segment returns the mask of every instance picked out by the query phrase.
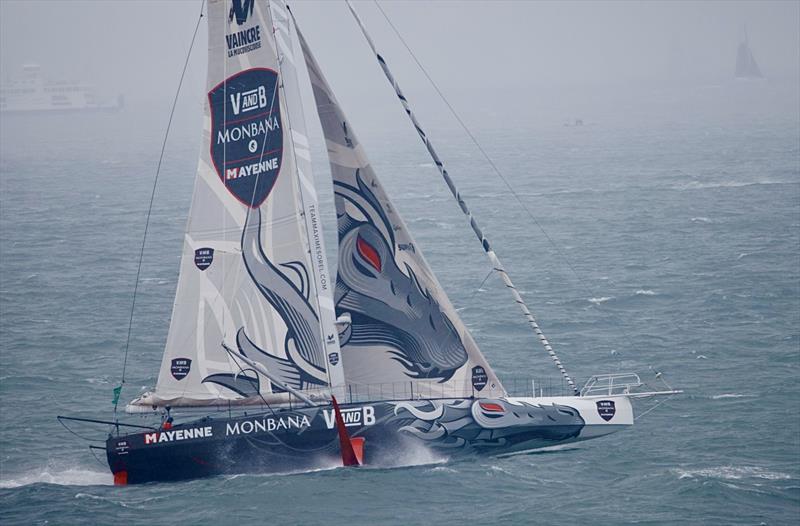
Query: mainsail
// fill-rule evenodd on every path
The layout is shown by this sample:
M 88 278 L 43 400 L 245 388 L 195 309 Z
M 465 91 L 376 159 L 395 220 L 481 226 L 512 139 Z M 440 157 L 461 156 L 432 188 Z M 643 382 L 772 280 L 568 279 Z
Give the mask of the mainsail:
M 280 391 L 279 384 L 300 391 L 343 386 L 342 364 L 334 323 L 333 301 L 302 114 L 285 7 L 262 0 L 210 0 L 208 4 L 208 71 L 203 140 L 181 262 L 178 285 L 166 347 L 155 391 L 134 400 L 133 405 L 208 405 L 261 402 L 265 394 Z M 247 364 L 255 361 L 269 371 L 275 383 Z
M 335 297 L 337 315 L 350 318 L 350 323 L 339 335 L 348 387 L 356 393 L 372 386 L 385 386 L 384 396 L 409 397 L 471 396 L 490 397 L 504 396 L 505 391 L 447 297 L 395 207 L 391 203 L 302 34 L 298 33 L 327 147 L 333 179 L 339 238 L 339 261 Z

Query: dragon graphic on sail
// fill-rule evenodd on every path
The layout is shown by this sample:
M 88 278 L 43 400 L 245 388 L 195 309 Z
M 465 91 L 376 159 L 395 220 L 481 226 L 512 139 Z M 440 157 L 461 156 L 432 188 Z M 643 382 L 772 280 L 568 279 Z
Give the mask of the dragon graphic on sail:
M 259 363 L 286 384 L 300 390 L 323 386 L 328 384 L 324 361 L 324 348 L 317 329 L 319 319 L 308 298 L 307 273 L 302 262 L 285 263 L 280 266 L 293 270 L 299 278 L 300 288 L 265 255 L 262 245 L 261 218 L 260 207 L 248 212 L 247 221 L 242 234 L 242 257 L 249 276 L 263 297 L 275 310 L 286 325 L 287 329 L 284 345 L 285 358 L 258 347 L 248 336 L 244 327 L 238 329 L 236 336 L 238 352 Z M 257 395 L 260 391 L 258 375 L 238 372 L 213 374 L 204 378 L 202 382 L 213 382 L 228 388 L 245 397 Z M 273 386 L 274 393 L 282 390 Z
M 390 347 L 393 358 L 405 367 L 409 377 L 447 380 L 469 360 L 466 350 L 455 328 L 426 287 L 422 285 L 410 265 L 406 262 L 402 271 L 395 257 L 395 243 L 392 227 L 377 199 L 361 178 L 357 168 L 355 176 L 357 188 L 340 181 L 333 182 L 338 211 L 340 260 L 335 298 L 337 310 L 342 313 L 350 313 L 352 322 L 340 340 L 340 345 L 384 345 Z M 359 220 L 350 215 L 344 202 L 356 207 L 364 214 L 365 220 Z
M 353 384 L 399 383 L 407 385 L 409 381 L 428 381 L 440 386 L 440 390 L 460 396 L 503 396 L 505 391 L 453 307 L 378 179 L 364 151 L 313 56 L 302 33 L 298 29 L 298 36 L 305 59 L 326 144 L 332 173 L 339 238 L 339 264 L 334 297 L 337 316 L 350 322 L 339 333 L 347 382 Z

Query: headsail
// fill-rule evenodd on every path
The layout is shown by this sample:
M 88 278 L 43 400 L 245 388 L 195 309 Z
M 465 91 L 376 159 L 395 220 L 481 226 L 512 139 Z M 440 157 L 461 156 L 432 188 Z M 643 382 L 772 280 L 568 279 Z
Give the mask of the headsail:
M 203 142 L 186 234 L 174 307 L 166 347 L 155 392 L 139 397 L 133 405 L 206 405 L 260 402 L 262 394 L 280 391 L 267 377 L 246 363 L 258 362 L 275 378 L 296 390 L 314 390 L 343 384 L 337 339 L 333 322 L 333 303 L 309 162 L 308 146 L 296 91 L 297 83 L 285 9 L 266 0 L 209 0 L 208 5 L 209 54 Z M 250 360 L 236 359 L 243 354 Z
M 328 150 L 333 180 L 339 232 L 339 263 L 335 298 L 337 315 L 349 315 L 351 323 L 340 335 L 347 382 L 354 390 L 364 385 L 384 384 L 390 387 L 394 396 L 464 396 L 497 397 L 506 393 L 445 294 L 399 214 L 390 201 L 301 33 L 298 32 Z

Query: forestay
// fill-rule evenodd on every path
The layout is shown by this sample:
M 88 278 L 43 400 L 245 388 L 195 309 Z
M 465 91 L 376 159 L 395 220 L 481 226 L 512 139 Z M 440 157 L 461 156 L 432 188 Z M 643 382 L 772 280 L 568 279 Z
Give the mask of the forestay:
M 261 403 L 263 395 L 281 390 L 238 356 L 242 355 L 264 366 L 274 377 L 296 390 L 322 390 L 343 385 L 342 366 L 335 330 L 332 295 L 301 110 L 286 8 L 263 0 L 209 0 L 208 7 L 209 54 L 202 152 L 200 156 L 182 256 L 177 290 L 168 337 L 156 389 L 134 401 L 132 405 L 212 405 L 234 403 Z
M 327 146 L 333 180 L 339 239 L 339 262 L 335 296 L 337 316 L 350 316 L 351 322 L 340 334 L 346 380 L 351 389 L 362 389 L 366 386 L 382 385 L 391 386 L 391 393 L 398 397 L 478 396 L 495 397 L 504 395 L 505 391 L 453 307 L 377 177 L 302 34 L 298 32 Z

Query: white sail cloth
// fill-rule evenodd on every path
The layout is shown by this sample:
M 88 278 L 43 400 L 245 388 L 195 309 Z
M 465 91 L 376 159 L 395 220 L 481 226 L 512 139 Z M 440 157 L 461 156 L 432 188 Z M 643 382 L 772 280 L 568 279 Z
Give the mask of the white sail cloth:
M 287 12 L 284 7 L 264 0 L 209 0 L 208 5 L 208 73 L 202 148 L 184 243 L 176 295 L 168 337 L 155 391 L 138 398 L 132 405 L 156 405 L 191 406 L 260 400 L 264 394 L 278 391 L 269 380 L 235 357 L 240 353 L 260 363 L 294 390 L 321 390 L 343 384 L 334 320 L 333 301 L 309 160 L 308 147 L 299 101 Z
M 376 385 L 391 385 L 393 394 L 398 397 L 398 386 L 409 386 L 399 390 L 400 396 L 414 397 L 465 396 L 495 397 L 504 395 L 505 391 L 453 307 L 377 177 L 302 34 L 298 32 L 326 142 L 333 179 L 339 234 L 339 261 L 335 298 L 337 315 L 349 315 L 351 322 L 340 335 L 346 379 L 351 390 Z

